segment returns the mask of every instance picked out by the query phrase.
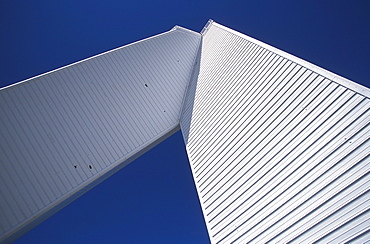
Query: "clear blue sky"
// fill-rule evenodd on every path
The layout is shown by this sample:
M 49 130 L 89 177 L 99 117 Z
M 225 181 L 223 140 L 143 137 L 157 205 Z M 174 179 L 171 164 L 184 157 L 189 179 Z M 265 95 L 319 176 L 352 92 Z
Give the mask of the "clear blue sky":
M 370 86 L 370 2 L 356 0 L 348 1 L 327 1 L 323 0 L 291 1 L 246 1 L 198 1 L 141 0 L 131 1 L 107 0 L 103 1 L 71 0 L 58 1 L 42 0 L 21 0 L 17 1 L 1 0 L 0 5 L 0 86 L 5 86 L 129 43 L 169 30 L 176 24 L 199 32 L 209 18 L 243 33 L 256 38 L 368 87 Z M 209 241 L 199 203 L 191 175 L 181 134 L 179 132 L 102 183 L 19 239 L 16 243 L 204 243 Z

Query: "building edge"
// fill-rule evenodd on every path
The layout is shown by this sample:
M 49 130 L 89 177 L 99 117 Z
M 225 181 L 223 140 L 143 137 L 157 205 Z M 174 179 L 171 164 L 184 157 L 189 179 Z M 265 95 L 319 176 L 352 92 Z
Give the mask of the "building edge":
M 82 184 L 81 188 L 75 190 L 68 195 L 62 198 L 56 202 L 49 206 L 47 210 L 40 211 L 36 213 L 30 217 L 23 223 L 19 225 L 16 229 L 11 232 L 6 234 L 1 241 L 3 243 L 11 243 L 34 228 L 53 215 L 96 186 L 132 162 L 169 137 L 181 129 L 178 123 L 157 136 L 143 145 L 137 148 L 137 151 L 133 152 L 128 155 L 117 161 L 95 176 L 89 179 L 84 183 Z

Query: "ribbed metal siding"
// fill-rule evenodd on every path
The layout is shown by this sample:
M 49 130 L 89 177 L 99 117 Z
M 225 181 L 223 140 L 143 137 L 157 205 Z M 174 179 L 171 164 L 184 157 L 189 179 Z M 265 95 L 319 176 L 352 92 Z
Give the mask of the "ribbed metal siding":
M 200 42 L 200 34 L 176 26 L 170 31 L 111 51 L 2 89 L 0 95 L 0 241 L 15 233 L 8 241 L 20 234 L 23 230 L 17 233 L 22 228 L 30 228 L 37 222 L 37 218 L 46 213 L 51 214 L 67 202 L 86 191 L 94 184 L 131 161 L 150 147 L 178 129 L 180 110 Z
M 211 23 L 204 31 L 199 73 L 194 76 L 190 85 L 180 124 L 183 132 L 190 162 L 208 230 L 213 243 L 235 243 L 296 242 L 311 243 L 315 241 L 334 242 L 369 239 L 369 219 L 369 146 L 370 102 L 368 96 L 369 90 L 311 64 L 215 23 Z

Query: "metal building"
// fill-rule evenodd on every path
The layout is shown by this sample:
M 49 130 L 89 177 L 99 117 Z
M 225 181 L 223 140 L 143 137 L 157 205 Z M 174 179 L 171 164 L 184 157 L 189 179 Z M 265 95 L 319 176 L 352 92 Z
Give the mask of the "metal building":
M 362 242 L 369 239 L 369 154 L 370 90 L 355 83 L 275 48 L 209 20 L 201 34 L 177 26 L 167 32 L 108 52 L 4 88 L 0 92 L 0 241 L 12 241 L 121 168 L 181 128 L 209 235 L 212 243 L 315 242 Z
M 284 243 L 289 242 L 306 243 L 321 242 L 325 243 L 362 242 L 369 239 L 369 179 L 370 159 L 369 154 L 370 90 L 289 54 L 211 21 L 203 30 L 199 70 L 193 75 L 180 122 L 194 178 L 210 238 L 213 243 Z

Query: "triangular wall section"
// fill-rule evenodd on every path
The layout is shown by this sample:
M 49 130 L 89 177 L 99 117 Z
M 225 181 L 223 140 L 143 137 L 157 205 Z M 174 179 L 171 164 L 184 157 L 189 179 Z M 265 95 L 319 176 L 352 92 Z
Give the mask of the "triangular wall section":
M 370 161 L 369 154 L 370 90 L 355 83 L 252 38 L 210 21 L 203 31 L 200 64 L 200 69 L 192 79 L 181 119 L 181 126 L 194 178 L 210 238 L 212 243 L 286 243 L 291 241 L 300 243 L 331 242 L 335 243 L 356 241 L 361 243 L 369 238 L 368 223 L 370 206 L 368 199 Z
M 0 241 L 8 242 L 18 237 L 117 171 L 175 132 L 179 130 L 179 119 L 184 96 L 193 68 L 201 38 L 201 34 L 176 26 L 172 30 L 122 47 L 4 88 L 0 90 L 0 108 L 2 112 L 0 146 Z

